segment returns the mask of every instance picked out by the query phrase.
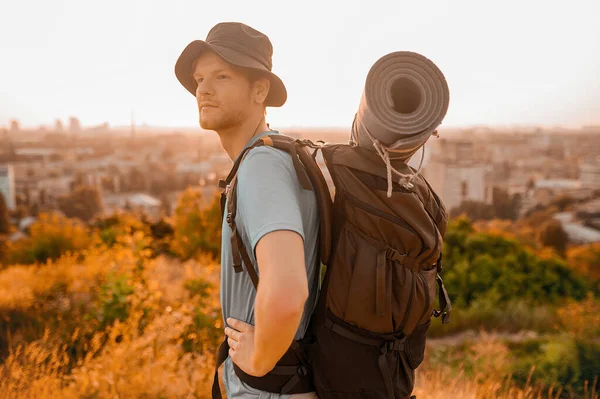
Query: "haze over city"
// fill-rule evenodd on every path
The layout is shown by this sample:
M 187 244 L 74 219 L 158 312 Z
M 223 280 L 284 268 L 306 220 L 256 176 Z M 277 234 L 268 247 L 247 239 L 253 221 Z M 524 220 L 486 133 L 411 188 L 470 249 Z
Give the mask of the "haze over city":
M 358 106 L 367 73 L 374 62 L 386 53 L 399 50 L 417 51 L 434 61 L 446 77 L 450 90 L 450 105 L 443 126 L 494 125 L 584 126 L 600 124 L 600 26 L 597 22 L 600 3 L 594 0 L 558 1 L 510 1 L 491 3 L 474 1 L 400 2 L 304 2 L 300 5 L 271 1 L 259 2 L 202 2 L 185 0 L 176 2 L 108 1 L 93 4 L 71 0 L 47 2 L 27 0 L 2 5 L 3 22 L 0 26 L 0 52 L 3 60 L 0 77 L 0 126 L 8 126 L 12 119 L 20 120 L 21 126 L 53 125 L 55 120 L 77 116 L 85 127 L 108 122 L 111 126 L 128 125 L 132 122 L 154 126 L 197 127 L 197 111 L 195 101 L 176 80 L 173 70 L 175 60 L 185 45 L 195 39 L 205 39 L 210 28 L 219 21 L 240 21 L 251 25 L 268 34 L 274 46 L 273 69 L 286 84 L 289 96 L 285 107 L 268 109 L 268 118 L 275 127 L 348 127 Z

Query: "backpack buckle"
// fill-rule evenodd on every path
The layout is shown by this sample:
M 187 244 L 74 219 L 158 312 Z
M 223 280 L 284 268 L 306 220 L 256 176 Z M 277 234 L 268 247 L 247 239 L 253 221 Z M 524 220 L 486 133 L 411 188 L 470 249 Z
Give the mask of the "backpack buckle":
M 302 365 L 298 368 L 297 372 L 300 376 L 304 376 L 303 377 L 308 375 L 308 371 L 306 367 L 303 365 Z
M 404 343 L 405 339 L 397 339 L 399 340 L 392 341 L 388 341 L 384 342 L 381 346 L 381 354 L 386 354 L 387 352 L 396 351 L 403 351 L 404 349 Z
M 388 342 L 384 342 L 381 346 L 380 351 L 382 355 L 386 354 L 388 351 Z
M 443 268 L 442 263 L 442 253 L 440 253 L 440 255 L 437 262 L 436 261 L 437 272 L 438 274 L 441 273 Z

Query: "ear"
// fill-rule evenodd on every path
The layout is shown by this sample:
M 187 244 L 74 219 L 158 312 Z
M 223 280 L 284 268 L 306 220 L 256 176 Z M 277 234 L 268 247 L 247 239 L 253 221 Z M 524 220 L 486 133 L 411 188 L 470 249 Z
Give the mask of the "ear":
M 268 78 L 260 78 L 255 81 L 253 87 L 253 93 L 255 101 L 260 104 L 264 104 L 270 89 L 270 82 Z

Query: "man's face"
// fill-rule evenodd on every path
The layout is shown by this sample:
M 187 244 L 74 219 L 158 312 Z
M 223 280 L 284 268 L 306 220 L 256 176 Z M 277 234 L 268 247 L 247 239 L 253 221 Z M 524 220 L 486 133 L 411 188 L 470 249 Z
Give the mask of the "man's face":
M 206 51 L 196 61 L 193 76 L 198 85 L 196 92 L 196 98 L 198 106 L 200 126 L 204 129 L 217 131 L 227 129 L 239 125 L 249 116 L 253 105 L 252 86 L 245 75 L 234 68 L 215 53 L 211 51 Z

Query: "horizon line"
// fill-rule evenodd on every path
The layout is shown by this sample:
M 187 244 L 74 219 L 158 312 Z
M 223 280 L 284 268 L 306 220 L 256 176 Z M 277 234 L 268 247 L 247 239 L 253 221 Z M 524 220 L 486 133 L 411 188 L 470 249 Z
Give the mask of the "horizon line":
M 577 125 L 569 124 L 529 124 L 525 123 L 505 124 L 482 124 L 448 125 L 440 124 L 437 129 L 472 129 L 476 128 L 497 129 L 523 128 L 544 129 L 573 129 L 577 130 L 592 129 L 600 129 L 600 124 L 581 124 Z M 108 121 L 101 124 L 89 125 L 80 125 L 82 130 L 92 130 L 106 127 L 109 130 L 120 130 L 133 128 L 147 130 L 153 129 L 162 130 L 176 130 L 180 129 L 185 130 L 195 130 L 209 132 L 214 132 L 211 130 L 205 130 L 198 126 L 184 125 L 175 126 L 165 125 L 152 125 L 147 123 L 122 125 L 111 125 Z M 310 130 L 342 130 L 349 129 L 351 126 L 329 125 L 314 126 L 306 125 L 289 125 L 285 126 L 281 126 L 277 129 L 285 130 L 297 129 Z M 54 126 L 49 124 L 29 125 L 21 125 L 19 120 L 19 131 L 47 129 L 53 132 Z M 10 132 L 10 125 L 0 126 L 0 130 L 6 130 Z M 69 127 L 65 126 L 64 131 L 69 132 Z

